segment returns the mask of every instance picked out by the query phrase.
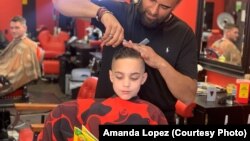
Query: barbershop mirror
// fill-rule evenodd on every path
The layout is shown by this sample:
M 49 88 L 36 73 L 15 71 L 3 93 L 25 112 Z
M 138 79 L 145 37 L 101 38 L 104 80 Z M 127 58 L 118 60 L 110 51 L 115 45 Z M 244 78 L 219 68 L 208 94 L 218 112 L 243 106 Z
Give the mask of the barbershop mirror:
M 242 76 L 246 73 L 250 72 L 249 64 L 250 66 L 250 36 L 249 32 L 250 28 L 250 19 L 248 15 L 250 14 L 250 4 L 249 0 L 199 0 L 198 5 L 198 12 L 196 32 L 199 44 L 199 63 L 208 70 L 219 72 L 233 76 Z

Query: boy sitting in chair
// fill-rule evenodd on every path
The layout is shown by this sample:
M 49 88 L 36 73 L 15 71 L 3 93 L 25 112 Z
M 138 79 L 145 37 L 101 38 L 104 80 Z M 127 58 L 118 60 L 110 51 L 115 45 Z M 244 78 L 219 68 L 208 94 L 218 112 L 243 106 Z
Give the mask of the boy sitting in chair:
M 113 57 L 111 70 L 109 71 L 110 79 L 113 84 L 113 88 L 115 92 L 113 96 L 107 99 L 78 99 L 75 101 L 67 102 L 60 105 L 50 113 L 45 123 L 45 127 L 39 135 L 39 141 L 48 141 L 73 140 L 74 134 L 74 127 L 82 128 L 83 124 L 95 137 L 99 138 L 98 130 L 99 132 L 98 126 L 107 124 L 111 125 L 116 124 L 143 125 L 152 125 L 167 124 L 164 114 L 154 105 L 146 101 L 140 99 L 137 95 L 141 85 L 144 83 L 147 77 L 147 73 L 145 73 L 145 66 L 144 62 L 139 53 L 134 50 L 130 48 L 121 47 L 115 54 Z

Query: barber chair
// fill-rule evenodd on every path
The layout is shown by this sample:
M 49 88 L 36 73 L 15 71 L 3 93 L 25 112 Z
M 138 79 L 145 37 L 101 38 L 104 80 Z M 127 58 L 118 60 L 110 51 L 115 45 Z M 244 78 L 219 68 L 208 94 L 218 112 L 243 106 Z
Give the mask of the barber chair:
M 214 42 L 222 38 L 224 36 L 219 32 L 221 31 L 217 29 L 213 29 L 211 32 L 211 34 L 212 35 L 208 36 L 207 41 L 207 46 L 208 48 L 211 47 Z
M 5 36 L 4 32 L 2 31 L 0 31 L 0 51 L 4 49 L 8 44 L 9 43 Z
M 219 54 L 213 49 L 215 48 L 205 48 L 206 57 L 209 59 L 212 59 L 217 60 L 219 58 Z
M 187 105 L 187 104 L 184 103 L 179 100 L 178 99 L 175 105 L 176 112 L 177 124 L 181 125 L 186 124 L 188 118 L 194 117 L 193 116 L 193 111 L 196 106 L 196 103 L 192 103 Z
M 98 79 L 97 77 L 91 76 L 92 77 L 88 77 L 83 83 L 78 93 L 77 98 L 78 99 L 94 98 L 95 97 L 95 93 Z
M 66 48 L 65 43 L 69 38 L 69 34 L 65 32 L 62 31 L 58 34 L 54 36 L 47 30 L 42 30 L 38 35 L 38 41 L 40 42 L 40 46 L 44 49 L 45 53 L 43 64 L 43 71 L 45 76 L 49 76 L 51 78 L 57 78 L 59 74 L 60 70 L 60 64 L 59 57 L 65 53 Z
M 77 94 L 80 88 L 87 78 L 88 79 L 91 75 L 91 70 L 88 68 L 76 68 L 72 70 L 70 76 L 69 75 L 66 75 L 70 77 L 67 77 L 66 80 L 67 85 L 66 88 L 66 92 L 64 93 L 71 95 L 72 99 L 76 99 L 77 98 Z
M 68 33 L 62 31 L 58 34 L 56 35 L 52 35 L 49 30 L 44 30 L 40 32 L 38 36 L 38 40 L 40 44 L 41 47 L 46 51 L 45 53 L 45 57 L 46 59 L 58 57 L 58 56 L 63 54 L 64 52 L 65 54 L 65 43 L 69 38 L 69 37 Z

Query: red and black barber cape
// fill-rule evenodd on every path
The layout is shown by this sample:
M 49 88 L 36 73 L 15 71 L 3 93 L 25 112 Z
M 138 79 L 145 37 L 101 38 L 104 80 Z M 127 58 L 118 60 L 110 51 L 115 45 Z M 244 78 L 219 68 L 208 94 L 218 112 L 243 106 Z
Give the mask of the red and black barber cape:
M 73 141 L 73 137 L 74 133 L 73 130 L 75 126 L 81 129 L 83 125 L 93 134 L 98 138 L 98 125 L 110 124 L 114 124 L 127 125 L 125 124 L 134 125 L 152 125 L 167 124 L 164 114 L 155 106 L 150 103 L 140 99 L 137 97 L 133 98 L 130 100 L 123 100 L 116 96 L 106 99 L 99 100 L 95 99 L 79 99 L 75 101 L 72 101 L 61 104 L 55 109 L 51 112 L 47 119 L 45 123 L 45 127 L 39 135 L 38 141 L 61 141 L 65 140 L 69 141 Z

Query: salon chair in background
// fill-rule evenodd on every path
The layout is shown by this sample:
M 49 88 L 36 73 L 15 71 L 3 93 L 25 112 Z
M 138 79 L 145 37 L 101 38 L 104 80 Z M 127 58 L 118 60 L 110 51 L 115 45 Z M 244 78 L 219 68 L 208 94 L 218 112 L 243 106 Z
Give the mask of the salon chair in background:
M 176 113 L 176 120 L 178 121 L 176 121 L 178 125 L 182 125 L 186 124 L 188 118 L 194 117 L 193 116 L 193 112 L 196 106 L 196 103 L 192 102 L 194 103 L 188 104 L 188 105 L 184 103 L 179 100 L 178 99 L 175 105 Z
M 214 60 L 218 60 L 219 59 L 219 55 L 215 50 L 214 48 L 205 48 L 206 58 Z
M 56 78 L 58 77 L 60 70 L 60 66 L 59 57 L 65 53 L 66 47 L 66 41 L 70 38 L 68 33 L 62 31 L 56 35 L 52 35 L 49 30 L 43 30 L 38 34 L 38 38 L 37 38 L 39 42 L 41 47 L 44 49 L 45 53 L 43 64 L 43 72 L 45 77 Z
M 223 36 L 220 31 L 219 29 L 212 29 L 211 34 L 212 35 L 208 36 L 207 41 L 207 46 L 208 48 L 211 47 L 214 42 L 222 38 Z
M 8 45 L 9 41 L 7 40 L 3 31 L 0 31 L 0 52 L 2 50 Z

